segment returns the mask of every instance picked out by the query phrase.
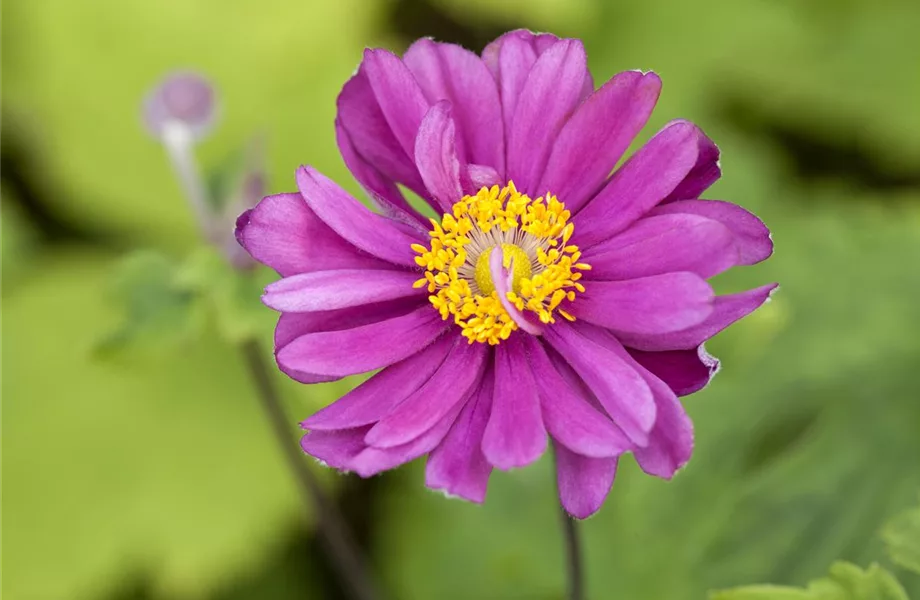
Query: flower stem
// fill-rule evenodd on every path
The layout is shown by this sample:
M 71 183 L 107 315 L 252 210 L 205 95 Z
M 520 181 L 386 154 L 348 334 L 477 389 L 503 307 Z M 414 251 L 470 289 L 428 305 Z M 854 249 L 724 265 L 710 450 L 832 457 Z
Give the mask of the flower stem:
M 336 507 L 329 499 L 313 473 L 304 462 L 304 458 L 292 440 L 289 422 L 279 396 L 271 380 L 271 376 L 258 344 L 252 339 L 241 344 L 241 350 L 248 368 L 257 388 L 260 401 L 297 483 L 304 502 L 314 515 L 321 539 L 335 569 L 355 600 L 377 600 L 379 596 L 367 572 L 359 551 Z
M 188 127 L 178 122 L 172 122 L 167 124 L 162 136 L 162 141 L 175 171 L 176 176 L 190 205 L 203 237 L 209 242 L 213 242 L 214 233 L 211 211 L 208 201 L 208 193 L 198 170 L 197 162 L 194 157 L 192 134 Z
M 560 507 L 560 512 L 565 546 L 568 582 L 568 600 L 584 600 L 584 574 L 582 560 L 581 544 L 577 527 L 578 523 Z

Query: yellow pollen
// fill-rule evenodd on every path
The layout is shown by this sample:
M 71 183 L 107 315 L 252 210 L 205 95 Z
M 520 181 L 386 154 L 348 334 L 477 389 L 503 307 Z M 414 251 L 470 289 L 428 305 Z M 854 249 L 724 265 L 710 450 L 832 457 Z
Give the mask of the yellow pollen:
M 430 302 L 445 320 L 452 318 L 469 342 L 498 344 L 519 327 L 504 307 L 492 280 L 489 257 L 496 247 L 501 248 L 504 268 L 512 268 L 512 287 L 505 299 L 519 311 L 529 313 L 544 324 L 554 323 L 556 312 L 568 321 L 575 318 L 559 306 L 574 301 L 577 294 L 584 291 L 581 271 L 590 270 L 590 265 L 580 262 L 581 254 L 578 247 L 569 243 L 574 231 L 570 212 L 551 194 L 534 199 L 518 192 L 512 181 L 505 187 L 482 188 L 475 196 L 465 196 L 438 222 L 432 218 L 431 245 L 412 244 L 412 248 L 417 254 L 416 263 L 425 270 L 424 277 L 414 283 L 417 288 L 427 287 Z

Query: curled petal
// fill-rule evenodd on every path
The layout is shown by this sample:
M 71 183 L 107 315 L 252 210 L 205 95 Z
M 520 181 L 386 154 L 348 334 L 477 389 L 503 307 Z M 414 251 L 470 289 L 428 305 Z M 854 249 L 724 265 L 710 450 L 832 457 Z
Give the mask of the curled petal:
M 512 289 L 514 266 L 513 261 L 507 270 L 503 266 L 503 251 L 492 251 L 489 258 L 490 275 L 497 294 L 503 307 L 509 315 L 521 329 L 532 335 L 540 335 L 543 330 L 543 325 L 529 319 L 527 315 L 508 300 L 507 295 Z
M 697 161 L 681 182 L 675 188 L 661 203 L 665 204 L 674 201 L 699 198 L 706 190 L 721 177 L 721 168 L 719 163 L 720 153 L 715 143 L 706 135 L 697 136 L 698 150 Z
M 460 177 L 461 166 L 455 143 L 456 128 L 451 115 L 451 106 L 446 100 L 438 103 L 429 110 L 420 126 L 415 146 L 415 160 L 427 188 L 442 213 L 449 213 L 453 204 L 459 201 L 463 195 Z
M 719 370 L 719 360 L 707 353 L 702 343 L 697 349 L 664 351 L 660 352 L 645 352 L 629 348 L 626 349 L 637 362 L 654 375 L 663 381 L 679 396 L 685 396 L 701 390 L 707 385 Z
M 503 180 L 504 172 L 504 135 L 501 108 L 497 85 L 480 57 L 462 47 L 452 44 L 438 43 L 428 39 L 421 39 L 414 43 L 404 54 L 403 61 L 414 75 L 429 102 L 433 104 L 447 99 L 455 110 L 453 115 L 458 131 L 458 154 L 464 161 L 484 165 L 495 170 Z

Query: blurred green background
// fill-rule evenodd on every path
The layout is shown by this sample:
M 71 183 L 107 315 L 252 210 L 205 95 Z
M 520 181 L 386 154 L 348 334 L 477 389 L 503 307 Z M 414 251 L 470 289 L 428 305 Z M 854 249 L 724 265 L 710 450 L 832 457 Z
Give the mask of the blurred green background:
M 368 45 L 401 50 L 425 34 L 478 49 L 508 28 L 526 27 L 584 39 L 597 82 L 627 68 L 653 69 L 664 78 L 664 94 L 644 138 L 677 116 L 695 120 L 721 146 L 724 177 L 707 196 L 735 201 L 758 213 L 773 230 L 777 252 L 767 263 L 726 274 L 715 283 L 725 293 L 776 280 L 783 285 L 773 302 L 708 345 L 724 366 L 710 388 L 685 400 L 698 431 L 695 457 L 671 483 L 646 477 L 626 458 L 606 507 L 583 525 L 591 599 L 674 600 L 705 598 L 709 590 L 757 582 L 802 585 L 840 558 L 864 566 L 879 560 L 919 599 L 920 577 L 888 562 L 880 532 L 888 520 L 916 503 L 920 484 L 920 44 L 920 4 L 915 0 L 335 0 L 161 0 L 6 0 L 2 18 L 3 596 L 9 600 L 80 599 L 123 600 L 342 598 L 257 403 L 242 361 L 212 315 L 189 324 L 155 324 L 126 352 L 99 353 L 99 341 L 118 329 L 125 312 L 118 300 L 118 277 L 156 277 L 197 250 L 195 226 L 161 147 L 142 130 L 138 106 L 148 89 L 170 70 L 192 67 L 213 79 L 222 103 L 218 129 L 200 148 L 201 162 L 213 169 L 257 132 L 265 135 L 270 192 L 290 190 L 296 165 L 309 162 L 358 194 L 335 148 L 333 126 L 335 96 Z M 362 542 L 390 599 L 562 599 L 564 585 L 553 476 L 546 460 L 524 471 L 494 474 L 486 505 L 470 505 L 426 491 L 419 463 L 368 481 L 321 472 Z M 342 394 L 348 382 L 307 388 L 278 377 L 293 423 Z M 248 312 L 267 351 L 274 317 L 266 309 Z M 126 276 L 123 256 L 149 249 Z

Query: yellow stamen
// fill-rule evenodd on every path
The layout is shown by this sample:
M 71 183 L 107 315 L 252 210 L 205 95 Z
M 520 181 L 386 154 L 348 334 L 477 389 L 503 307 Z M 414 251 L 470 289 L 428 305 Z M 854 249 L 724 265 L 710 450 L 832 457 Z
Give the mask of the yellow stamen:
M 483 188 L 474 196 L 464 196 L 439 223 L 432 219 L 430 248 L 414 243 L 411 248 L 419 254 L 415 262 L 426 270 L 425 276 L 413 284 L 418 288 L 427 286 L 430 302 L 445 321 L 452 316 L 469 342 L 498 344 L 519 327 L 503 306 L 492 280 L 489 258 L 495 247 L 501 248 L 503 268 L 513 268 L 511 288 L 506 298 L 518 311 L 529 311 L 543 324 L 555 323 L 554 311 L 569 321 L 575 318 L 559 306 L 564 302 L 572 302 L 585 288 L 578 281 L 591 265 L 580 262 L 581 254 L 578 247 L 569 243 L 575 228 L 569 221 L 571 214 L 557 198 L 550 194 L 534 199 L 518 192 L 512 181 L 504 187 Z

